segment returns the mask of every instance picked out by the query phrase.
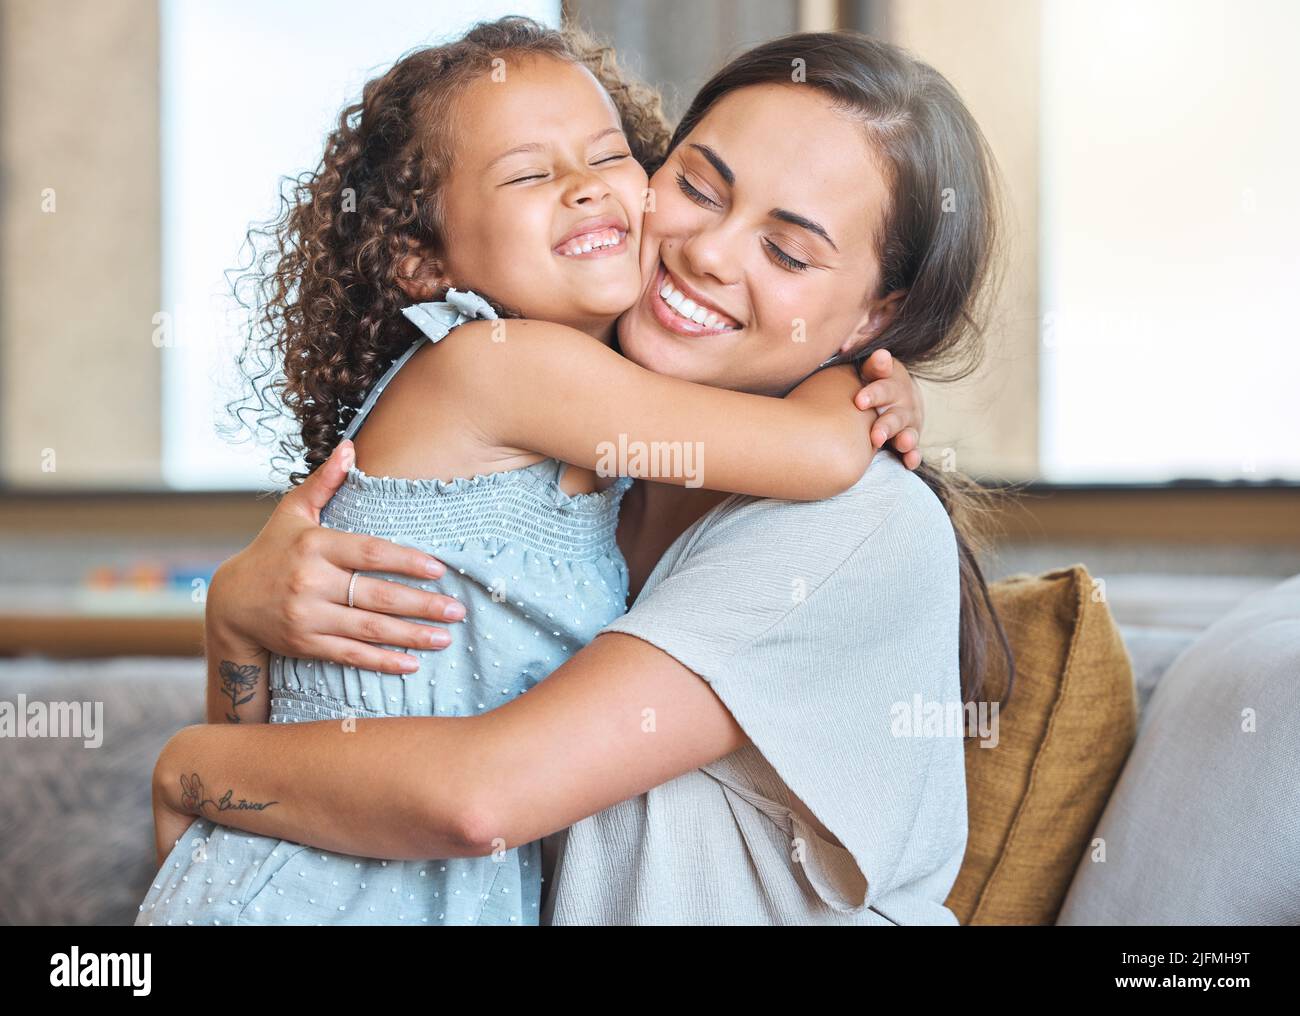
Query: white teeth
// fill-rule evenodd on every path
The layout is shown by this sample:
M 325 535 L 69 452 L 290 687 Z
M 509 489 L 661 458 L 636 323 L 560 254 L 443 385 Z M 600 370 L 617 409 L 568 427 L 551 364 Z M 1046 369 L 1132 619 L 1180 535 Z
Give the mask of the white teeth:
M 735 330 L 735 327 L 726 322 L 716 314 L 695 303 L 676 290 L 666 274 L 659 292 L 661 299 L 680 315 L 698 324 L 711 329 Z
M 572 240 L 559 250 L 559 253 L 565 256 L 576 256 L 587 253 L 593 250 L 616 246 L 622 242 L 623 234 L 619 229 L 610 229 L 597 234 L 589 235 L 580 240 Z

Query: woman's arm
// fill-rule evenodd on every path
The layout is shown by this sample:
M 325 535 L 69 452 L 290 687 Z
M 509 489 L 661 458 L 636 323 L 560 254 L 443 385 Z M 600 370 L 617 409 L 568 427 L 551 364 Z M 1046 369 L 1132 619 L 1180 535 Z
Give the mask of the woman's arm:
M 227 826 L 353 855 L 402 859 L 481 856 L 532 841 L 737 750 L 749 741 L 709 684 L 666 653 L 629 634 L 601 634 L 546 679 L 506 705 L 474 717 L 409 717 L 246 726 L 201 725 L 184 728 L 168 742 L 154 770 L 154 795 L 158 828 L 176 828 L 178 815 L 200 815 Z
M 207 672 L 206 723 L 265 723 L 269 721 L 270 705 L 268 672 L 269 654 L 260 647 L 245 643 L 223 626 L 215 612 L 205 610 L 205 633 L 204 644 Z
M 428 372 L 430 386 L 452 373 L 457 379 L 465 414 L 491 444 L 542 453 L 608 475 L 646 476 L 666 483 L 791 500 L 818 500 L 843 492 L 863 475 L 874 452 L 869 435 L 876 411 L 858 409 L 853 400 L 861 386 L 855 368 L 843 365 L 817 372 L 784 398 L 750 394 L 690 382 L 649 371 L 572 328 L 541 321 L 509 320 L 502 339 L 498 321 L 463 324 L 438 353 L 414 369 Z
M 267 671 L 269 656 L 264 650 L 252 651 L 235 647 L 236 643 L 213 636 L 209 627 L 205 642 L 207 673 L 206 723 L 265 723 L 269 721 L 270 701 Z

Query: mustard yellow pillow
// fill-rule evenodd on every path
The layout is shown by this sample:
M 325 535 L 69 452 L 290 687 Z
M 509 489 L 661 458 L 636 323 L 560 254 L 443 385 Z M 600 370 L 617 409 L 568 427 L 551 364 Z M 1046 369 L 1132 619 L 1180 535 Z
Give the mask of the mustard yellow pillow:
M 1010 699 L 999 710 L 996 747 L 982 747 L 978 739 L 967 740 L 965 749 L 969 827 L 968 849 L 947 903 L 962 924 L 1052 924 L 1136 736 L 1138 709 L 1130 659 L 1106 603 L 1084 566 L 1077 565 L 1037 576 L 1018 575 L 990 584 L 991 599 L 1006 631 L 1015 658 L 1016 676 Z M 1006 697 L 1007 670 L 996 653 L 984 696 L 989 701 Z

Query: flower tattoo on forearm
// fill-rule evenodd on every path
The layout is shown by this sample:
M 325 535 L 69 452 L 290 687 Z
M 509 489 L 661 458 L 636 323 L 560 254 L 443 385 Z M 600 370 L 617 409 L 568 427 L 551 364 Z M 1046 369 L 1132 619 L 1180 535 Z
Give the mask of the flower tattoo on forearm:
M 238 707 L 254 699 L 256 685 L 261 673 L 261 668 L 255 665 L 240 665 L 228 660 L 223 660 L 219 665 L 219 672 L 223 694 L 230 698 L 232 703 L 232 712 L 227 714 L 227 720 L 232 723 L 242 722 L 237 713 Z

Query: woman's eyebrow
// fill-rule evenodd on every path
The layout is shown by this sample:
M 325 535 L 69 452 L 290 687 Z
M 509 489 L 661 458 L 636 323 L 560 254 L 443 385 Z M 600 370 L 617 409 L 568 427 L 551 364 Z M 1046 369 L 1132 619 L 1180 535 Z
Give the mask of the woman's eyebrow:
M 772 217 L 806 229 L 820 236 L 839 254 L 838 248 L 826 230 L 818 223 L 796 213 L 780 208 L 774 208 L 768 214 Z
M 806 229 L 821 237 L 838 253 L 838 248 L 824 227 L 815 221 L 793 212 L 779 208 L 774 208 L 768 213 L 771 217 Z M 715 150 L 706 145 L 690 143 L 690 147 L 700 152 L 711 164 L 729 187 L 735 184 L 735 173 Z
M 719 156 L 717 152 L 708 146 L 691 142 L 690 147 L 700 152 L 711 164 L 729 187 L 735 184 L 735 174 L 723 159 Z
M 539 151 L 545 148 L 543 144 L 535 142 L 518 145 L 500 154 L 489 162 L 487 168 L 491 168 L 497 163 L 513 155 L 525 152 Z M 589 145 L 611 134 L 623 134 L 622 128 L 612 126 L 599 130 L 588 138 L 587 143 Z

